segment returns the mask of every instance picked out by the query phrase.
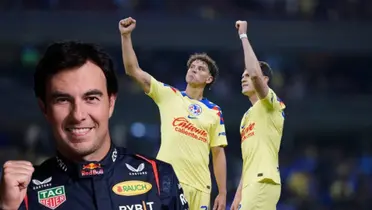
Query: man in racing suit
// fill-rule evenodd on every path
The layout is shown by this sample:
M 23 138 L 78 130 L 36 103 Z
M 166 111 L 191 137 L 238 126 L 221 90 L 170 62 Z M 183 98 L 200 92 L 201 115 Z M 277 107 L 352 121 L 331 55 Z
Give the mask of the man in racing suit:
M 50 45 L 36 68 L 34 76 L 34 90 L 43 114 L 51 126 L 56 144 L 57 155 L 49 159 L 39 166 L 34 167 L 30 161 L 7 161 L 3 167 L 0 186 L 0 210 L 38 210 L 46 209 L 71 210 L 187 210 L 188 206 L 176 176 L 171 166 L 163 162 L 146 158 L 142 156 L 129 153 L 126 149 L 117 147 L 112 143 L 109 130 L 109 120 L 113 113 L 118 91 L 118 83 L 113 66 L 113 62 L 106 52 L 92 44 L 76 42 L 61 42 Z
M 55 157 L 49 159 L 37 167 L 33 175 L 32 180 L 28 187 L 27 195 L 20 209 L 25 210 L 53 209 L 64 210 L 92 210 L 96 209 L 103 210 L 156 210 L 160 209 L 175 210 L 184 210 L 188 209 L 188 205 L 182 191 L 171 165 L 161 161 L 149 159 L 138 155 L 128 153 L 126 149 L 113 146 L 110 151 L 102 161 L 77 164 L 70 161 L 59 154 Z

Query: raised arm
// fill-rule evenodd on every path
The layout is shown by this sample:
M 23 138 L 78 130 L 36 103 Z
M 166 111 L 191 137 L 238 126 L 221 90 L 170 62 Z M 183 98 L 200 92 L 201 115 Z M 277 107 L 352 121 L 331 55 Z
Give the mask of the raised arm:
M 121 35 L 122 52 L 122 56 L 126 74 L 135 80 L 143 89 L 145 93 L 149 93 L 151 85 L 151 75 L 141 69 L 138 63 L 138 61 L 135 53 L 133 47 L 131 36 L 132 31 L 136 28 L 136 20 L 130 17 L 125 19 L 124 19 L 119 22 L 119 28 Z
M 242 44 L 244 52 L 244 56 L 245 68 L 249 75 L 252 81 L 252 83 L 257 94 L 260 99 L 262 99 L 266 97 L 269 91 L 269 88 L 267 84 L 264 80 L 264 77 L 260 66 L 256 56 L 248 39 L 247 34 L 247 22 L 245 21 L 237 21 L 236 23 L 236 27 L 238 30 L 239 36 L 242 42 Z

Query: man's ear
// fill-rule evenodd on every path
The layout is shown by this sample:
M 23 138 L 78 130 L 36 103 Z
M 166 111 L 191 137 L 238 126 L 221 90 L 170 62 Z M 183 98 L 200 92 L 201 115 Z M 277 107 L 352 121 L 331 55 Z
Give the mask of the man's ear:
M 209 76 L 206 81 L 206 84 L 211 84 L 213 81 L 214 80 L 213 76 Z

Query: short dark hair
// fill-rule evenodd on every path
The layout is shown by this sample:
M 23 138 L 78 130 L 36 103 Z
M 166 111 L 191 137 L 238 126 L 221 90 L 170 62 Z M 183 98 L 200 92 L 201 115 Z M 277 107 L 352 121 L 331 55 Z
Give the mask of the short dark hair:
M 259 61 L 260 67 L 264 76 L 267 76 L 269 79 L 269 83 L 270 83 L 273 76 L 273 72 L 269 64 L 263 61 Z
M 196 53 L 192 55 L 191 55 L 187 62 L 187 67 L 190 68 L 191 64 L 196 60 L 200 60 L 206 63 L 208 67 L 210 73 L 213 78 L 213 81 L 205 87 L 209 88 L 213 85 L 217 78 L 219 74 L 219 70 L 217 65 L 215 61 L 209 56 L 205 53 Z
M 61 71 L 68 69 L 81 67 L 89 60 L 101 68 L 106 78 L 107 90 L 109 95 L 117 94 L 118 90 L 118 83 L 113 62 L 109 55 L 106 52 L 96 45 L 90 43 L 86 43 L 71 41 L 66 41 L 62 42 L 57 42 L 50 45 L 37 65 L 34 75 L 34 92 L 37 98 L 39 98 L 45 103 L 47 80 L 54 75 Z

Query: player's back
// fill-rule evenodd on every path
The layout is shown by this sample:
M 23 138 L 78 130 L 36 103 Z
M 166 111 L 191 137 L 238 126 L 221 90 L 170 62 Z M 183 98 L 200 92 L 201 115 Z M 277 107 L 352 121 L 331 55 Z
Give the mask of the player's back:
M 261 181 L 273 182 L 279 184 L 281 183 L 279 169 L 278 157 L 283 129 L 284 119 L 284 114 L 283 110 L 285 106 L 272 90 L 270 89 L 267 97 L 256 102 L 244 115 L 241 122 L 241 143 L 243 158 L 243 187 L 250 183 Z
M 203 191 L 210 192 L 210 188 L 211 184 L 209 168 L 209 158 L 210 148 L 216 145 L 216 136 L 225 136 L 224 128 L 221 128 L 221 132 L 216 133 L 216 127 L 219 127 L 223 123 L 219 107 L 206 99 L 198 100 L 191 99 L 187 94 L 172 87 L 159 82 L 152 77 L 151 85 L 151 89 L 148 95 L 155 101 L 159 108 L 161 119 L 161 144 L 157 158 L 166 162 L 171 163 L 180 181 Z

